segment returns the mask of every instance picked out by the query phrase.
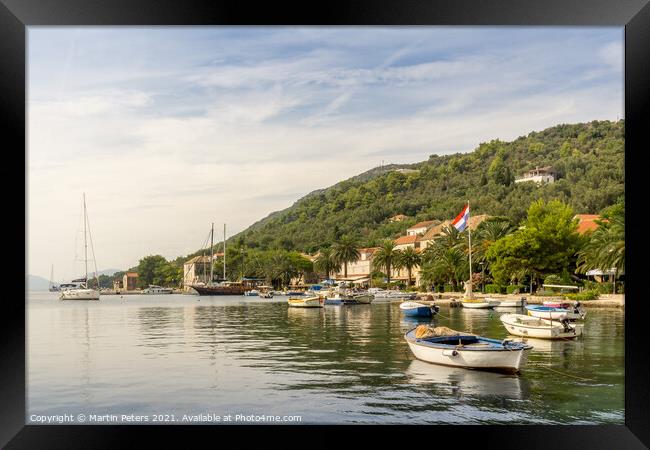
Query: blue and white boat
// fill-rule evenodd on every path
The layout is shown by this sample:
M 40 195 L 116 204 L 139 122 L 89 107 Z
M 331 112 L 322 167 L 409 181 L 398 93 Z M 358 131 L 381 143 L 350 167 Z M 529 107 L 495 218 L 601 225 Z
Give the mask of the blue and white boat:
M 400 309 L 402 313 L 408 316 L 418 316 L 429 317 L 438 313 L 439 307 L 435 305 L 431 306 L 421 303 L 412 301 L 408 301 L 400 304 Z
M 587 314 L 581 306 L 579 302 L 576 302 L 572 308 L 563 308 L 538 305 L 526 305 L 525 307 L 529 315 L 535 317 L 550 320 L 561 320 L 565 319 L 572 320 L 583 320 Z
M 426 337 L 417 338 L 416 330 L 424 325 L 408 330 L 404 337 L 416 358 L 430 363 L 449 366 L 514 373 L 518 372 L 526 365 L 529 350 L 534 347 L 523 343 L 507 340 L 500 340 L 461 333 L 457 334 L 440 336 L 434 335 Z
M 297 296 L 301 296 L 305 295 L 305 291 L 288 291 L 283 295 L 293 296 L 291 297 Z

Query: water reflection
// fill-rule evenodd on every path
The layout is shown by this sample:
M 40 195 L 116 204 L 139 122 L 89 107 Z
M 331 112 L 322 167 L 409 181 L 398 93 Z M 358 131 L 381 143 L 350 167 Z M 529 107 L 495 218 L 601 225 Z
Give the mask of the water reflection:
M 445 388 L 455 397 L 494 397 L 514 399 L 524 399 L 528 397 L 528 382 L 520 376 L 464 369 L 432 364 L 418 360 L 413 360 L 405 371 L 410 383 L 429 385 Z
M 176 414 L 236 410 L 246 413 L 302 414 L 308 423 L 397 422 L 527 423 L 558 422 L 623 423 L 623 377 L 624 319 L 622 310 L 589 312 L 584 336 L 573 341 L 533 340 L 529 361 L 519 377 L 433 365 L 415 359 L 402 338 L 405 331 L 421 323 L 461 330 L 499 339 L 508 337 L 497 312 L 443 307 L 435 318 L 405 317 L 394 302 L 306 309 L 289 308 L 285 302 L 243 298 L 199 298 L 187 296 L 129 296 L 128 301 L 109 297 L 93 304 L 82 302 L 62 304 L 53 296 L 28 300 L 28 411 L 39 414 L 97 410 L 117 412 L 152 413 L 164 410 Z

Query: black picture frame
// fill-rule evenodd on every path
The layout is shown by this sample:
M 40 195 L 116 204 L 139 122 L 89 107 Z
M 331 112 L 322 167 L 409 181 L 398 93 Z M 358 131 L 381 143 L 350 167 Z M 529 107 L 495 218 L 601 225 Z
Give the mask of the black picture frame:
M 432 426 L 427 432 L 406 430 L 404 445 L 419 445 L 418 435 L 429 446 L 443 438 L 452 440 L 458 448 L 472 441 L 477 445 L 504 448 L 578 448 L 601 449 L 644 448 L 650 445 L 650 397 L 647 383 L 650 379 L 644 324 L 650 300 L 644 298 L 640 282 L 643 215 L 648 206 L 641 198 L 646 189 L 643 183 L 644 152 L 649 152 L 648 104 L 650 99 L 650 6 L 647 0 L 608 1 L 604 0 L 547 0 L 540 2 L 516 0 L 416 0 L 400 2 L 370 0 L 332 1 L 315 4 L 304 2 L 284 7 L 269 2 L 252 5 L 246 2 L 197 0 L 174 1 L 168 0 L 0 0 L 0 117 L 5 139 L 14 143 L 10 148 L 27 172 L 26 158 L 19 158 L 26 150 L 26 27 L 34 25 L 496 25 L 625 26 L 625 154 L 627 215 L 626 240 L 634 244 L 627 247 L 626 292 L 631 300 L 626 304 L 625 383 L 625 426 Z M 186 448 L 195 438 L 210 439 L 213 444 L 225 445 L 224 433 L 232 434 L 248 443 L 251 438 L 268 439 L 280 433 L 295 432 L 294 427 L 255 427 L 253 434 L 242 427 L 206 426 L 43 426 L 25 425 L 25 304 L 7 296 L 3 305 L 2 342 L 2 369 L 0 375 L 0 444 L 4 448 L 66 448 L 141 447 L 158 439 L 168 444 L 179 438 Z M 338 445 L 323 426 L 301 426 L 301 435 L 307 437 L 313 432 Z M 390 427 L 372 427 L 371 433 L 377 438 L 396 436 L 403 431 Z

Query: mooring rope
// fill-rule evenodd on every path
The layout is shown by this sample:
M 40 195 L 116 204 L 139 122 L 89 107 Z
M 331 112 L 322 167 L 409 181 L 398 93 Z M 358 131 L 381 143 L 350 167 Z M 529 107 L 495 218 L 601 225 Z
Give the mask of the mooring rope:
M 580 380 L 591 381 L 595 381 L 594 379 L 586 378 L 573 375 L 552 369 L 548 367 L 542 366 L 540 366 L 544 369 L 569 377 L 575 378 Z

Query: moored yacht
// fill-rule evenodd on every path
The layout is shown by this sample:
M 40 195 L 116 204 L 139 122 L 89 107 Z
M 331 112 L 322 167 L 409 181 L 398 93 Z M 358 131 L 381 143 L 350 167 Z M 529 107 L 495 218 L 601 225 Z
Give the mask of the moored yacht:
M 65 289 L 61 290 L 59 298 L 62 300 L 100 300 L 100 293 L 99 289 L 94 289 L 88 286 L 88 253 L 87 255 L 88 246 L 87 237 L 89 228 L 85 198 L 85 192 L 83 196 L 84 237 L 84 251 L 85 273 L 85 278 L 78 280 L 73 280 L 73 282 L 78 282 L 82 283 L 78 287 L 71 289 Z M 91 239 L 91 251 L 92 251 L 95 268 L 95 278 L 98 288 L 99 288 L 99 281 L 97 277 L 97 271 L 94 251 L 92 247 L 92 236 Z

